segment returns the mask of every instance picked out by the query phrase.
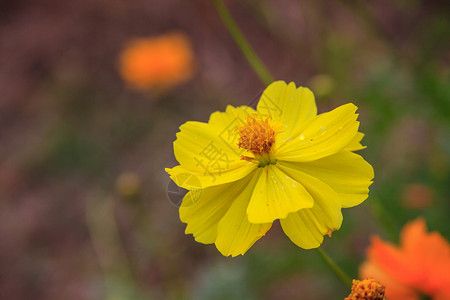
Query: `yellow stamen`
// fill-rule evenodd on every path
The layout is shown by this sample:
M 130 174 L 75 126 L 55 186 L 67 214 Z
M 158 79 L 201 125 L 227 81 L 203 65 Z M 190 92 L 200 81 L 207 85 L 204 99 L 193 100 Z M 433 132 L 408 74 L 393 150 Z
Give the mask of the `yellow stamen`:
M 239 126 L 237 128 L 240 138 L 239 136 L 238 146 L 243 149 L 245 149 L 252 153 L 256 156 L 261 155 L 264 153 L 269 153 L 273 144 L 275 143 L 275 137 L 277 133 L 275 129 L 270 123 L 270 117 L 263 119 L 258 115 L 254 114 L 256 115 L 248 116 L 245 125 Z
M 365 299 L 370 300 L 383 300 L 385 293 L 385 287 L 377 281 L 373 279 L 357 280 L 354 279 L 351 294 L 344 300 L 361 300 Z

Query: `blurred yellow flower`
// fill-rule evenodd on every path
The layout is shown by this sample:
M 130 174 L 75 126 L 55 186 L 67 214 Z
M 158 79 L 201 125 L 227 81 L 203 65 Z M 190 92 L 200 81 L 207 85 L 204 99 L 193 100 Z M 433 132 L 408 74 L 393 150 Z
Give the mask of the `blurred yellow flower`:
M 192 77 L 193 71 L 193 63 L 194 57 L 188 37 L 180 33 L 168 33 L 157 37 L 147 38 L 137 38 L 129 41 L 124 49 L 121 53 L 119 58 L 121 76 L 131 87 L 140 90 L 146 90 L 153 87 L 160 88 L 166 88 L 188 80 Z
M 116 189 L 118 193 L 121 197 L 130 198 L 138 195 L 140 190 L 141 182 L 139 175 L 133 172 L 125 172 L 121 174 L 120 174 L 116 181 Z
M 228 106 L 225 112 L 216 112 L 211 115 L 208 123 L 188 122 L 182 125 L 174 143 L 175 156 L 180 165 L 166 170 L 177 185 L 190 190 L 180 206 L 180 219 L 187 224 L 186 233 L 192 233 L 198 242 L 207 244 L 214 243 L 222 254 L 235 256 L 243 254 L 261 237 L 269 230 L 274 220 L 279 219 L 286 235 L 298 246 L 306 249 L 319 247 L 325 235 L 339 229 L 342 222 L 341 208 L 358 205 L 367 198 L 373 172 L 371 165 L 353 151 L 365 148 L 360 144 L 363 134 L 358 132 L 359 125 L 357 121 L 356 106 L 352 104 L 343 105 L 330 112 L 318 115 L 314 97 L 309 89 L 278 81 L 268 86 L 262 95 L 256 110 L 246 106 L 236 107 Z
M 335 80 L 330 76 L 325 74 L 321 74 L 313 77 L 309 80 L 308 84 L 314 92 L 318 97 L 323 97 L 327 96 L 331 94 L 335 88 Z

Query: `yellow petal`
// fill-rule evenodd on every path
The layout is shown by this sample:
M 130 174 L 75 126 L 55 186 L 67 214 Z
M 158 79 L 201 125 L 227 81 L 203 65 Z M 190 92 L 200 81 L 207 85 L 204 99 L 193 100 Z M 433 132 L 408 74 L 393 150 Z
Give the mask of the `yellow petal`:
M 174 150 L 175 156 L 180 165 L 172 169 L 165 169 L 176 183 L 188 189 L 195 188 L 205 188 L 209 186 L 217 185 L 238 180 L 251 172 L 254 165 L 246 161 L 241 159 L 242 150 L 237 147 L 238 134 L 235 129 L 248 114 L 256 113 L 252 108 L 243 106 L 236 108 L 229 106 L 225 112 L 217 112 L 212 114 L 208 123 L 196 122 L 187 122 L 180 127 L 180 131 L 177 135 L 177 139 L 174 143 Z M 186 185 L 186 177 L 191 177 L 191 175 L 198 179 L 200 186 L 190 187 Z
M 226 131 L 226 132 L 222 134 L 221 138 L 234 145 L 237 145 L 238 139 L 238 135 L 235 129 L 236 127 L 244 124 L 248 117 L 257 113 L 254 109 L 248 106 L 243 106 L 235 107 L 228 105 L 225 112 L 215 112 L 211 114 L 208 124 L 216 128 L 220 128 Z
M 338 153 L 312 162 L 296 163 L 293 162 L 284 164 L 297 169 L 325 183 L 338 193 L 342 207 L 351 207 L 359 204 L 367 198 L 374 174 L 372 166 L 359 155 L 348 151 L 342 151 Z
M 300 182 L 314 199 L 314 206 L 311 208 L 306 208 L 293 213 L 289 214 L 286 219 L 281 219 L 280 222 L 285 233 L 294 243 L 300 247 L 307 249 L 318 247 L 323 242 L 323 235 L 330 233 L 340 228 L 342 221 L 341 205 L 339 195 L 327 185 L 290 165 L 279 164 L 279 168 L 296 180 Z
M 187 193 L 184 198 L 179 210 L 180 217 L 181 221 L 187 224 L 186 230 L 186 234 L 192 234 L 197 242 L 208 244 L 214 243 L 217 236 L 217 227 L 220 221 L 227 212 L 233 202 L 250 180 L 251 176 L 235 182 L 207 188 L 200 190 L 194 190 Z
M 203 163 L 211 161 L 218 161 L 225 167 L 237 162 L 240 162 L 240 156 L 237 150 L 237 145 L 229 144 L 225 143 L 220 137 L 221 128 L 216 128 L 206 123 L 191 121 L 180 126 L 180 132 L 177 133 L 177 139 L 174 143 L 174 150 L 175 156 L 180 165 L 193 171 L 202 172 L 205 170 L 198 161 L 204 159 Z
M 309 89 L 302 87 L 297 88 L 293 82 L 287 84 L 283 81 L 275 81 L 266 88 L 261 97 L 257 107 L 258 114 L 271 116 L 273 120 L 281 123 L 285 126 L 279 136 L 280 141 L 299 134 L 303 129 L 309 120 L 310 120 L 317 115 L 317 109 L 313 93 Z
M 358 107 L 350 103 L 341 106 L 330 112 L 319 115 L 309 122 L 306 127 L 299 136 L 294 137 L 289 141 L 276 147 L 274 156 L 279 160 L 302 162 L 316 160 L 336 153 L 342 150 L 352 142 L 358 130 L 359 124 L 356 120 L 358 115 L 354 113 Z
M 281 225 L 285 233 L 293 243 L 300 247 L 304 249 L 310 249 L 319 247 L 323 241 L 323 235 L 320 230 L 315 226 L 316 222 L 313 215 L 310 219 L 311 213 L 310 211 L 306 212 L 302 210 L 288 215 L 289 216 L 285 219 L 280 220 Z
M 289 213 L 297 211 L 303 208 L 309 208 L 313 206 L 313 199 L 301 184 L 284 173 L 274 165 L 269 165 L 261 169 L 262 173 L 253 192 L 247 211 L 249 223 L 265 223 L 272 222 L 277 219 L 285 218 Z
M 246 161 L 241 161 L 243 162 L 224 171 L 216 172 L 210 171 L 206 171 L 203 173 L 197 173 L 185 168 L 178 166 L 171 169 L 167 168 L 165 170 L 170 176 L 171 179 L 179 186 L 189 190 L 196 190 L 231 182 L 233 182 L 243 178 L 257 169 L 257 164 Z
M 357 151 L 366 148 L 366 146 L 361 145 L 361 141 L 364 136 L 364 134 L 360 132 L 358 132 L 350 143 L 344 150 L 353 151 Z
M 248 222 L 246 211 L 251 195 L 261 171 L 259 171 L 254 174 L 252 179 L 250 182 L 234 200 L 230 208 L 220 222 L 217 229 L 217 238 L 215 242 L 217 249 L 225 256 L 233 256 L 242 255 L 260 238 L 265 235 L 273 223 L 259 224 L 252 224 Z

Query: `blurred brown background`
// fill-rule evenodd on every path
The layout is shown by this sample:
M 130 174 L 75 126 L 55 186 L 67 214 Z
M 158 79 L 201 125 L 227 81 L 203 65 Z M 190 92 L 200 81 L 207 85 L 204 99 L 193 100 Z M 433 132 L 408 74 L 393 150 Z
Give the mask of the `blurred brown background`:
M 320 299 L 343 298 L 347 293 L 314 253 L 294 247 L 277 225 L 242 258 L 223 258 L 213 246 L 200 245 L 184 233 L 185 226 L 179 220 L 177 209 L 165 194 L 169 180 L 163 169 L 176 165 L 171 146 L 179 126 L 189 120 L 206 121 L 213 111 L 224 110 L 227 104 L 239 105 L 251 103 L 264 88 L 225 29 L 211 3 L 205 0 L 150 0 L 116 1 L 17 0 L 0 2 L 0 299 L 32 299 Z M 375 166 L 376 177 L 370 198 L 361 207 L 344 211 L 344 223 L 341 230 L 325 241 L 325 249 L 356 276 L 370 234 L 377 232 L 395 241 L 401 224 L 418 215 L 424 215 L 432 229 L 439 230 L 448 238 L 447 214 L 450 210 L 448 179 L 450 90 L 449 85 L 449 1 L 345 1 L 243 0 L 226 2 L 249 41 L 276 78 L 310 87 L 315 92 L 320 112 L 350 101 L 359 107 L 361 126 L 368 149 L 361 154 Z M 118 55 L 130 38 L 159 35 L 174 30 L 183 32 L 192 39 L 197 71 L 191 81 L 160 93 L 142 93 L 128 89 L 118 74 Z

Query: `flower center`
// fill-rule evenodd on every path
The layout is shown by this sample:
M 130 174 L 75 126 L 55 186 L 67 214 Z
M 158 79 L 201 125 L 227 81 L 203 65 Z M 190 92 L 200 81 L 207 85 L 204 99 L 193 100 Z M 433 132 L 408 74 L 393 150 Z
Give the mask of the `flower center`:
M 376 300 L 380 300 L 384 299 L 385 293 L 385 286 L 373 279 L 356 280 L 354 279 L 352 283 L 352 289 L 351 294 L 344 300 L 354 300 L 361 299 Z
M 251 116 L 247 116 L 247 119 L 244 125 L 236 127 L 239 133 L 238 147 L 246 150 L 254 155 L 256 160 L 260 161 L 260 166 L 264 166 L 271 163 L 273 164 L 277 161 L 271 157 L 270 154 L 271 147 L 275 142 L 275 137 L 278 132 L 271 123 L 271 117 L 264 118 L 256 114 Z M 241 156 L 242 159 L 251 161 L 255 159 L 245 156 Z

